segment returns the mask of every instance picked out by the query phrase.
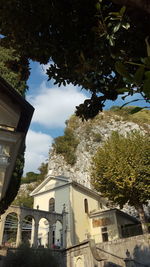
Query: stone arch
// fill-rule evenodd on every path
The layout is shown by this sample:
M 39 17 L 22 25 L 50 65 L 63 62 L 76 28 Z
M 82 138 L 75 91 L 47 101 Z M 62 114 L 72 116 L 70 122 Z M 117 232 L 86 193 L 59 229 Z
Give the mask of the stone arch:
M 64 211 L 62 214 L 54 212 L 45 211 L 23 207 L 15 206 L 10 206 L 8 210 L 1 216 L 0 223 L 0 245 L 2 245 L 3 234 L 4 228 L 5 220 L 8 214 L 14 212 L 17 214 L 18 220 L 18 224 L 16 242 L 16 246 L 19 246 L 20 243 L 22 243 L 22 225 L 23 227 L 25 217 L 31 216 L 32 218 L 32 227 L 31 242 L 31 246 L 36 247 L 38 247 L 38 233 L 39 223 L 42 218 L 46 218 L 44 219 L 47 220 L 49 224 L 49 238 L 48 236 L 49 241 L 48 243 L 50 248 L 52 244 L 52 230 L 54 223 L 55 225 L 58 220 L 64 227 L 63 232 L 65 232 L 66 223 L 65 216 L 66 213 Z
M 17 213 L 12 211 L 13 212 L 8 212 L 4 218 L 3 216 L 4 223 L 3 221 L 4 225 L 2 240 L 2 244 L 9 247 L 10 246 L 15 247 L 16 245 L 17 234 L 18 224 L 18 215 Z

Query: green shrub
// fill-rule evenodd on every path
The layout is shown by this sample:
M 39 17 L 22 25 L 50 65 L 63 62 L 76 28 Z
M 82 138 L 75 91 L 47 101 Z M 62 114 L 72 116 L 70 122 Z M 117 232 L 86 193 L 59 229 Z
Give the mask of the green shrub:
M 33 197 L 30 196 L 25 193 L 26 194 L 23 194 L 19 196 L 17 196 L 15 200 L 14 200 L 12 204 L 18 206 L 22 206 L 23 205 L 25 207 L 32 208 L 33 206 Z
M 7 256 L 5 259 L 3 267 L 58 267 L 58 264 L 54 256 L 52 255 L 50 250 L 48 249 L 38 249 L 38 250 L 30 248 L 27 244 L 26 244 L 19 246 L 19 249 L 13 251 L 9 251 Z
M 68 127 L 69 128 L 73 130 L 74 130 L 78 128 L 80 124 L 80 120 L 79 117 L 75 116 L 77 115 L 73 115 L 68 119 L 70 120 L 66 121 L 66 124 Z
M 76 148 L 79 142 L 78 141 L 75 137 L 74 134 L 73 130 L 69 128 L 66 128 L 64 134 L 64 136 L 62 136 L 55 138 L 55 142 L 54 142 L 53 146 L 56 151 L 57 155 L 58 154 L 64 155 L 63 156 L 67 163 L 71 165 L 75 164 L 76 160 L 76 156 L 75 154 Z
M 26 172 L 26 177 L 23 177 L 21 181 L 21 184 L 25 184 L 35 182 L 38 180 L 39 176 L 39 174 L 37 173 L 32 172 L 28 172 L 27 174 Z

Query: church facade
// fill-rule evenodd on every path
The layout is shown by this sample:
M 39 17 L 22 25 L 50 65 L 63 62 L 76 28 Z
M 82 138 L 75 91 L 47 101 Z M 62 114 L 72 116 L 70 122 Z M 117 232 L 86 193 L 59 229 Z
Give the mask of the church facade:
M 52 225 L 52 232 L 51 230 L 52 238 L 52 246 L 65 247 L 70 247 L 80 243 L 88 239 L 94 239 L 96 243 L 98 243 L 110 241 L 124 237 L 125 230 L 130 226 L 130 229 L 138 224 L 139 224 L 138 220 L 127 214 L 115 208 L 113 209 L 108 208 L 108 201 L 100 196 L 101 195 L 94 191 L 64 176 L 55 176 L 47 175 L 46 179 L 30 194 L 34 199 L 33 208 L 46 211 L 59 213 L 66 212 L 66 221 L 65 223 L 66 227 L 65 231 L 62 231 L 63 227 L 59 221 Z M 49 231 L 48 222 L 43 218 L 40 223 L 38 236 L 39 244 L 45 247 L 47 246 L 47 241 L 49 238 Z M 63 242 L 64 238 L 66 242 Z

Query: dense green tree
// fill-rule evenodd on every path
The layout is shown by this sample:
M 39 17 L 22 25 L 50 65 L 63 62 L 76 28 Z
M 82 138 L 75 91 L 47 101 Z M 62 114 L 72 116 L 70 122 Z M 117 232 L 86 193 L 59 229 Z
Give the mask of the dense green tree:
M 34 182 L 38 182 L 37 181 L 39 177 L 39 173 L 29 172 L 27 172 L 25 176 L 26 177 L 22 177 L 21 184 L 25 184 Z
M 126 137 L 114 131 L 111 136 L 97 152 L 93 159 L 92 170 L 92 183 L 96 190 L 98 190 L 105 197 L 117 204 L 122 208 L 124 204 L 128 203 L 130 205 L 135 207 L 139 213 L 140 220 L 143 226 L 143 231 L 147 231 L 147 227 L 145 223 L 145 216 L 143 206 L 147 204 L 150 197 L 150 139 L 149 135 L 144 135 L 139 132 L 134 132 L 128 133 Z
M 1 0 L 0 19 L 0 33 L 4 36 L 1 40 L 1 45 L 7 47 L 11 46 L 27 58 L 37 61 L 44 64 L 50 62 L 50 67 L 47 72 L 50 80 L 52 77 L 57 85 L 73 83 L 75 85 L 79 85 L 91 92 L 92 97 L 78 107 L 76 113 L 83 118 L 90 118 L 96 115 L 103 107 L 106 99 L 115 100 L 119 94 L 124 94 L 125 92 L 130 95 L 139 92 L 148 101 L 150 94 L 150 48 L 149 41 L 150 15 L 150 5 L 148 1 L 144 0 L 82 0 L 58 0 L 52 1 L 30 0 L 26 1 L 20 0 L 13 0 L 9 1 Z
M 26 82 L 28 78 L 30 73 L 29 70 L 29 65 L 28 60 L 24 58 L 24 59 L 20 56 L 18 54 L 14 49 L 11 48 L 7 49 L 9 48 L 0 47 L 0 76 L 2 77 L 23 96 L 25 96 L 25 93 L 28 88 L 27 84 Z
M 73 130 L 71 128 L 67 127 L 66 128 L 63 136 L 58 136 L 60 137 L 55 138 L 53 146 L 54 150 L 55 148 L 56 153 L 61 154 L 64 158 L 68 164 L 72 165 L 75 164 L 76 160 L 76 156 L 75 152 L 78 144 L 79 142 L 75 136 Z
M 43 162 L 43 164 L 42 162 L 39 168 L 38 167 L 39 173 L 39 177 L 38 178 L 40 182 L 45 179 L 46 174 L 47 176 L 48 167 L 48 163 L 47 162 Z

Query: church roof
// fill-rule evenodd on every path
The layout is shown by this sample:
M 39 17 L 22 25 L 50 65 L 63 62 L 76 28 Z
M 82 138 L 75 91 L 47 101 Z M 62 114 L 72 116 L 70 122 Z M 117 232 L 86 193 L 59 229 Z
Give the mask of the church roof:
M 50 190 L 50 187 L 48 190 L 48 186 L 46 190 L 46 185 L 48 184 L 50 180 L 59 181 L 61 181 L 63 185 L 65 185 L 69 183 L 69 179 L 67 177 L 61 176 L 53 176 L 47 175 L 47 176 L 43 181 L 43 182 L 36 187 L 31 193 L 30 196 L 32 196 L 36 195 L 40 193 L 46 192 Z M 57 187 L 61 187 L 60 186 L 56 186 L 52 188 L 51 189 L 51 190 Z M 44 188 L 44 191 L 41 192 L 41 189 Z
M 99 198 L 101 197 L 100 194 L 91 189 L 90 189 L 79 183 L 75 181 L 73 181 L 69 178 L 64 176 L 56 176 L 48 175 L 44 181 L 39 185 L 31 192 L 30 196 L 33 196 L 49 192 L 50 191 L 58 189 L 65 186 L 72 186 L 77 190 L 83 191 L 83 192 L 91 195 L 95 197 L 95 198 Z M 47 186 L 47 184 L 52 180 L 54 180 L 56 183 L 52 186 Z

